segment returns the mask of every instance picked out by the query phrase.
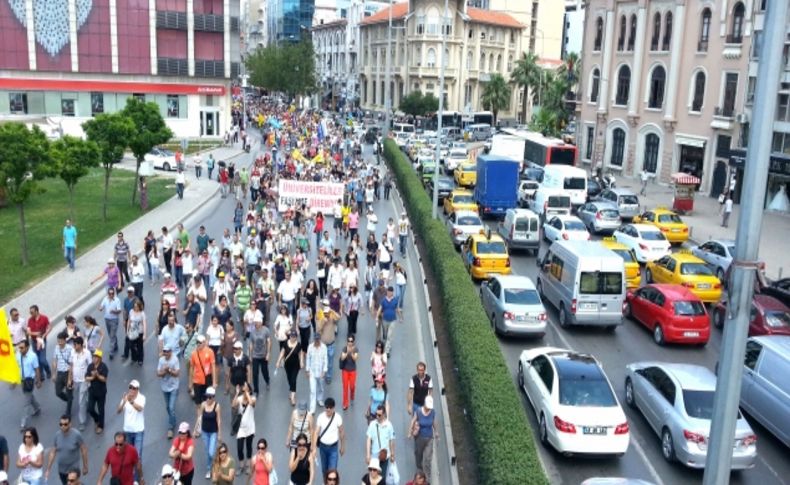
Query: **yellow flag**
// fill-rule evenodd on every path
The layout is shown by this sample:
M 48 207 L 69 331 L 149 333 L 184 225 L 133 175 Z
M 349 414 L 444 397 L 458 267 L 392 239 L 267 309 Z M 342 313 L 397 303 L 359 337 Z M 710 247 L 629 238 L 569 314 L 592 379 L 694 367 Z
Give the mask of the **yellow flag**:
M 15 349 L 12 341 L 6 313 L 5 307 L 0 307 L 0 381 L 5 381 L 14 384 L 19 384 L 21 381 L 21 373 L 15 355 Z

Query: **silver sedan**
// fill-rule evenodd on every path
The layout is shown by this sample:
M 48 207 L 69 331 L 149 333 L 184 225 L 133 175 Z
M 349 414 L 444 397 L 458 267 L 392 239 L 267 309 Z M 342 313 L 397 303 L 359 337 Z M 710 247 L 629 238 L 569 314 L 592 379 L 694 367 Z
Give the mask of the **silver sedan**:
M 710 240 L 702 244 L 691 249 L 692 254 L 705 261 L 718 278 L 723 281 L 729 267 L 734 257 L 735 251 L 735 240 L 730 240 L 718 239 L 716 240 Z
M 661 440 L 661 453 L 668 462 L 677 461 L 691 468 L 705 468 L 710 433 L 716 377 L 709 369 L 697 365 L 656 362 L 638 362 L 626 366 L 625 390 L 626 402 L 630 407 L 638 409 Z M 754 467 L 756 459 L 756 435 L 742 415 L 738 412 L 731 468 L 736 469 L 748 469 Z
M 480 293 L 483 306 L 491 322 L 495 333 L 500 334 L 541 337 L 546 333 L 546 311 L 534 284 L 529 277 L 514 275 L 500 275 L 482 283 Z
M 582 205 L 577 211 L 577 216 L 584 224 L 590 233 L 596 234 L 604 232 L 610 234 L 620 227 L 621 221 L 619 211 L 616 205 L 610 202 L 594 201 Z
M 479 216 L 476 212 L 467 210 L 460 210 L 452 213 L 447 219 L 447 224 L 451 238 L 452 238 L 456 248 L 460 247 L 468 238 L 471 234 L 478 234 L 485 231 L 485 227 L 482 222 Z

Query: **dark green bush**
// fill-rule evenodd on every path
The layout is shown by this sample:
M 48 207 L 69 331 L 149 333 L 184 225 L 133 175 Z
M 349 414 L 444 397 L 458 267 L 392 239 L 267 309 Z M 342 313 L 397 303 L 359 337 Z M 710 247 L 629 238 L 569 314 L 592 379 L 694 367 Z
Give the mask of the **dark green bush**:
M 423 240 L 428 253 L 422 261 L 429 261 L 441 298 L 441 308 L 448 327 L 455 361 L 467 411 L 472 423 L 480 473 L 480 484 L 514 485 L 549 484 L 538 457 L 524 408 L 480 301 L 477 290 L 467 272 L 443 224 L 431 217 L 432 202 L 405 156 L 391 139 L 384 143 L 385 158 L 396 177 L 397 184 L 407 209 L 415 234 Z

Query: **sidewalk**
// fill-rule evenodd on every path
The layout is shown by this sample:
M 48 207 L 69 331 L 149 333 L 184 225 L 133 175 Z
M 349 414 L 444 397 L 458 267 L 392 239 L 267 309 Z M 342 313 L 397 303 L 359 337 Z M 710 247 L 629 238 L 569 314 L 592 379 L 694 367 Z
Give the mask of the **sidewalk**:
M 17 307 L 22 315 L 26 315 L 30 305 L 37 304 L 41 306 L 41 311 L 48 316 L 53 324 L 58 324 L 69 311 L 78 307 L 106 288 L 102 280 L 91 286 L 89 282 L 102 273 L 108 258 L 112 256 L 116 238 L 114 233 L 111 237 L 95 246 L 86 253 L 79 251 L 75 271 L 71 272 L 64 262 L 60 268 L 36 285 L 5 304 L 7 309 Z M 219 184 L 214 180 L 208 180 L 204 168 L 204 176 L 196 181 L 193 170 L 187 172 L 187 182 L 183 200 L 179 200 L 175 195 L 175 186 L 173 185 L 173 197 L 122 229 L 125 238 L 131 247 L 133 254 L 142 253 L 143 241 L 148 231 L 153 229 L 158 237 L 163 226 L 173 229 L 205 205 L 207 201 L 219 192 Z M 221 147 L 206 153 L 213 153 L 215 160 L 228 160 L 246 154 L 238 145 L 234 147 Z M 59 247 L 47 250 L 61 251 Z
M 790 240 L 790 218 L 786 215 L 765 210 L 762 225 L 759 247 L 759 259 L 766 261 L 766 275 L 773 279 L 790 274 L 790 252 L 787 248 Z M 730 239 L 735 240 L 739 217 L 740 205 L 735 204 L 727 228 L 721 227 L 720 205 L 716 199 L 701 193 L 696 193 L 693 212 L 682 216 L 683 220 L 690 226 L 690 245 L 697 245 L 711 239 Z M 647 196 L 638 195 L 643 209 L 661 206 L 671 208 L 673 197 L 673 187 L 660 185 L 650 182 L 647 188 Z M 618 187 L 631 189 L 638 194 L 640 190 L 640 181 L 634 178 L 618 178 Z

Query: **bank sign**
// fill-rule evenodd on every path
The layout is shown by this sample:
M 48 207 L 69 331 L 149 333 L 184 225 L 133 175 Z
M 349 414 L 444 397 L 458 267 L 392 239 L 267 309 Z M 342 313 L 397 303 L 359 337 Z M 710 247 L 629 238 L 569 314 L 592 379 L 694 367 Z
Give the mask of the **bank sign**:
M 330 213 L 337 201 L 343 198 L 344 186 L 342 183 L 335 183 L 317 182 L 286 180 L 280 179 L 278 186 L 278 210 L 284 213 L 290 206 L 294 209 L 301 207 L 303 204 L 310 208 L 313 213 L 321 211 L 325 214 Z

